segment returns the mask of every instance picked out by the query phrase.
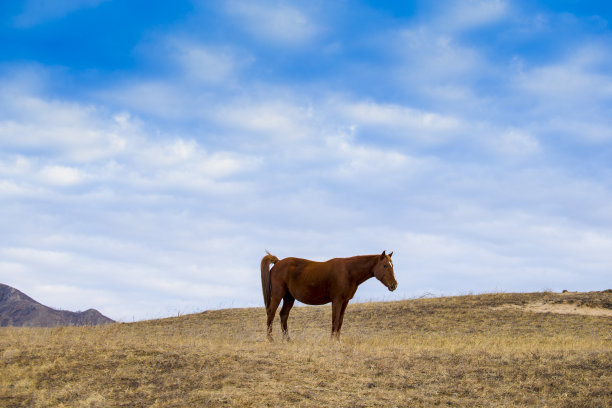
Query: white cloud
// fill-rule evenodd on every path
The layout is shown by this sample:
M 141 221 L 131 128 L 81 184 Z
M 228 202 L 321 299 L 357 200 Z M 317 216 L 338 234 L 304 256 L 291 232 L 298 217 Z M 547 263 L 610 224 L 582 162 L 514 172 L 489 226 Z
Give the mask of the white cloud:
M 0 196 L 6 197 L 8 196 L 12 196 L 25 195 L 29 193 L 28 189 L 21 187 L 14 182 L 5 180 L 0 180 Z
M 363 126 L 373 127 L 385 131 L 390 131 L 398 136 L 419 141 L 423 143 L 432 145 L 443 144 L 453 137 L 457 130 L 465 125 L 459 119 L 453 117 L 411 108 L 410 107 L 390 104 L 380 104 L 372 102 L 342 103 L 338 110 L 348 121 L 358 127 Z
M 90 160 L 106 157 L 119 153 L 125 148 L 126 139 L 135 128 L 133 124 L 127 123 L 124 118 L 118 121 L 118 116 L 111 120 L 102 112 L 91 106 L 83 106 L 75 103 L 47 100 L 31 94 L 29 89 L 12 85 L 0 84 L 0 92 L 5 91 L 0 98 L 0 105 L 4 111 L 4 118 L 0 117 L 0 146 L 9 151 L 43 151 L 49 154 L 61 155 L 75 161 L 86 162 Z
M 475 86 L 478 82 L 496 75 L 497 70 L 476 47 L 461 41 L 455 33 L 449 33 L 436 26 L 423 25 L 391 31 L 380 41 L 380 47 L 391 50 L 396 64 L 384 69 L 384 75 L 391 75 L 394 84 L 403 88 L 406 93 L 412 95 L 420 95 L 425 101 L 433 101 L 438 108 L 458 113 L 471 109 L 480 108 L 480 98 L 475 91 Z
M 56 267 L 64 267 L 68 265 L 70 260 L 70 256 L 63 252 L 52 250 L 48 250 L 32 248 L 8 247 L 4 247 L 1 251 L 3 258 L 6 259 L 26 261 L 26 260 L 35 262 L 41 265 L 46 265 Z
M 317 126 L 311 106 L 298 104 L 290 99 L 263 99 L 245 102 L 235 101 L 219 106 L 210 113 L 211 118 L 229 128 L 252 134 L 263 136 L 284 144 L 302 140 L 313 134 L 312 130 Z
M 450 117 L 445 117 L 436 113 L 420 111 L 412 108 L 388 104 L 378 104 L 370 102 L 371 103 L 357 103 L 345 106 L 345 108 L 351 119 L 376 125 L 381 125 L 427 129 L 436 130 L 452 130 L 461 123 L 457 119 Z
M 383 149 L 368 145 L 361 145 L 355 142 L 353 133 L 340 133 L 335 135 L 330 135 L 326 140 L 326 153 L 331 158 L 331 162 L 334 167 L 333 172 L 327 172 L 331 177 L 335 177 L 347 185 L 357 184 L 363 188 L 376 185 L 383 186 L 383 190 L 392 186 L 399 187 L 401 181 L 419 176 L 435 167 L 433 160 L 425 158 L 411 157 L 400 151 L 395 151 L 389 148 Z
M 0 176 L 10 176 L 23 174 L 29 171 L 32 165 L 29 159 L 21 155 L 15 155 L 4 158 L 0 156 Z
M 85 177 L 82 171 L 73 167 L 54 165 L 46 166 L 40 171 L 40 176 L 43 181 L 58 186 L 69 186 L 76 185 L 83 181 Z
M 594 72 L 589 72 L 585 67 L 569 61 L 556 65 L 536 67 L 519 78 L 518 85 L 527 92 L 544 99 L 556 107 L 565 107 L 574 106 L 578 102 L 586 102 L 593 99 L 608 99 L 612 97 L 612 79 L 610 75 Z
M 32 90 L 14 84 L 6 88 L 11 91 L 0 98 L 0 105 L 7 108 L 0 120 L 0 145 L 9 153 L 0 158 L 0 176 L 4 176 L 1 191 L 5 194 L 38 195 L 47 194 L 57 188 L 87 184 L 87 190 L 99 190 L 100 186 L 120 186 L 132 188 L 136 191 L 165 191 L 169 189 L 184 189 L 194 191 L 234 192 L 243 188 L 243 183 L 230 178 L 258 168 L 261 161 L 255 154 L 219 150 L 207 151 L 196 140 L 161 134 L 156 128 L 147 129 L 143 122 L 124 111 L 110 113 L 98 107 L 60 101 L 50 101 L 40 97 Z
M 442 30 L 462 30 L 476 28 L 499 21 L 508 15 L 509 6 L 505 0 L 464 0 L 451 2 L 450 7 L 445 7 L 437 24 Z
M 291 45 L 303 43 L 311 39 L 318 33 L 319 29 L 312 19 L 305 11 L 295 7 L 295 3 L 274 2 L 260 3 L 238 0 L 234 0 L 226 3 L 225 9 L 228 14 L 237 17 L 241 26 L 253 35 L 260 39 L 271 43 L 283 45 Z
M 245 72 L 255 61 L 254 57 L 244 50 L 230 45 L 214 44 L 198 41 L 183 35 L 161 35 L 156 41 L 138 47 L 138 52 L 152 64 L 158 67 L 164 67 L 165 77 L 156 76 L 127 78 L 113 86 L 98 91 L 98 99 L 111 101 L 140 115 L 149 114 L 160 118 L 174 120 L 207 118 L 210 111 L 226 101 L 226 94 L 241 94 L 245 86 L 240 81 L 245 78 Z
M 252 63 L 253 58 L 246 55 L 241 55 L 237 52 L 227 47 L 214 47 L 208 46 L 191 41 L 175 38 L 168 40 L 169 54 L 173 57 L 191 85 L 195 82 L 205 84 L 218 84 L 226 87 L 234 80 L 239 70 Z
M 175 81 L 146 80 L 134 80 L 120 85 L 114 89 L 100 91 L 100 98 L 114 103 L 140 113 L 154 115 L 163 119 L 180 119 L 191 118 L 206 109 L 210 102 L 194 94 L 194 87 L 186 87 Z
M 556 63 L 522 69 L 513 79 L 513 85 L 516 93 L 514 97 L 531 101 L 524 109 L 529 116 L 538 117 L 537 122 L 532 125 L 535 131 L 571 138 L 576 142 L 583 142 L 587 144 L 599 144 L 609 142 L 612 138 L 610 127 L 609 113 L 606 107 L 612 97 L 612 76 L 603 68 L 610 63 L 609 50 L 605 47 L 586 45 L 574 51 Z
M 505 157 L 515 158 L 529 156 L 540 151 L 540 143 L 535 137 L 524 131 L 515 129 L 511 129 L 501 133 L 496 138 L 495 136 L 490 139 L 489 143 L 491 150 Z

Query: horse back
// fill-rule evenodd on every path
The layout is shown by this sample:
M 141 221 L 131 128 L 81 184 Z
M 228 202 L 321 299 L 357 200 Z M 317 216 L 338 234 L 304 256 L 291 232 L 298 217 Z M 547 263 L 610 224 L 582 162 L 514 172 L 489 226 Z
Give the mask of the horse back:
M 276 264 L 274 268 L 282 269 L 286 271 L 286 275 L 288 279 L 310 278 L 310 279 L 321 278 L 327 278 L 334 274 L 335 264 L 336 258 L 325 262 L 320 262 L 299 258 L 290 257 L 283 259 Z

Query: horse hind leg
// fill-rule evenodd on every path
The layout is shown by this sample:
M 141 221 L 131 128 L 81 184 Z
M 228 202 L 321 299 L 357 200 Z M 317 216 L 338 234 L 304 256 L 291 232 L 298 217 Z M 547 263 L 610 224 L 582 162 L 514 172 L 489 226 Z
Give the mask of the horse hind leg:
M 276 312 L 282 298 L 277 296 L 272 295 L 267 310 L 267 336 L 268 340 L 272 340 L 272 325 Z
M 294 304 L 295 299 L 288 291 L 283 299 L 283 305 L 280 311 L 280 315 L 282 331 L 284 336 L 286 340 L 289 340 L 288 328 L 287 324 L 288 318 L 290 311 Z

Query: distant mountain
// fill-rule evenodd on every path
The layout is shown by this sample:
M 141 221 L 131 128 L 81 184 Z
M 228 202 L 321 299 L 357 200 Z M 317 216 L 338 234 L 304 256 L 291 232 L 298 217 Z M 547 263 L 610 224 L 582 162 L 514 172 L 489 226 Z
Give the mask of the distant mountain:
M 89 309 L 83 312 L 75 312 L 56 310 L 43 305 L 16 289 L 0 283 L 0 326 L 19 326 L 42 327 L 70 326 L 98 325 L 111 323 L 115 322 L 94 309 Z

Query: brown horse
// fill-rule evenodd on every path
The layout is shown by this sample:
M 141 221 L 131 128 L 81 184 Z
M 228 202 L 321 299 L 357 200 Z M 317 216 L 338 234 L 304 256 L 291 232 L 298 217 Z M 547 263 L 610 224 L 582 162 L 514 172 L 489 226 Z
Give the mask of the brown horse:
M 261 274 L 263 293 L 267 314 L 267 326 L 268 338 L 271 339 L 272 325 L 276 311 L 282 298 L 283 304 L 280 313 L 281 325 L 284 336 L 288 338 L 287 321 L 289 313 L 296 299 L 303 303 L 313 305 L 320 305 L 332 302 L 332 337 L 338 339 L 348 301 L 353 298 L 359 285 L 370 278 L 375 277 L 380 281 L 391 291 L 396 290 L 397 282 L 394 275 L 391 257 L 393 253 L 386 254 L 357 256 L 346 258 L 336 258 L 323 262 L 318 262 L 292 257 L 280 260 L 266 251 L 267 255 L 261 261 Z M 270 270 L 270 263 L 275 265 Z

